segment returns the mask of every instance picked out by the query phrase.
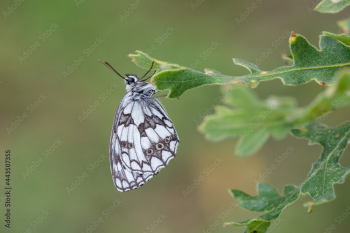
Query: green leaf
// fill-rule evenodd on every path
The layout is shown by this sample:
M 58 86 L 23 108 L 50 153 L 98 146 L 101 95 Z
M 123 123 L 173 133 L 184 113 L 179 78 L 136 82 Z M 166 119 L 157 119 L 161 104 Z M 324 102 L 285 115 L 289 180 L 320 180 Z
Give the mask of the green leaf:
M 301 192 L 304 194 L 309 194 L 313 199 L 313 204 L 319 204 L 333 200 L 335 198 L 334 185 L 336 183 L 343 183 L 346 175 L 350 173 L 350 167 L 340 167 L 339 160 L 345 149 L 350 138 L 350 122 L 338 127 L 329 129 L 324 126 L 310 124 L 308 127 L 301 129 L 295 129 L 291 131 L 294 136 L 310 139 L 310 144 L 320 143 L 324 147 L 320 159 L 314 163 L 310 172 L 306 180 L 301 186 Z
M 318 4 L 315 9 L 315 10 L 320 12 L 323 13 L 336 13 L 342 10 L 346 7 L 350 5 L 350 0 L 324 0 Z
M 199 127 L 200 131 L 205 134 L 208 140 L 216 142 L 229 138 L 241 137 L 236 147 L 236 154 L 239 156 L 247 156 L 256 152 L 265 142 L 270 135 L 274 136 L 275 138 L 280 139 L 286 136 L 290 129 L 307 124 L 333 109 L 339 108 L 350 104 L 350 97 L 349 93 L 350 87 L 350 72 L 345 70 L 337 75 L 335 79 L 336 85 L 328 87 L 324 92 L 320 93 L 310 105 L 302 108 L 297 108 L 295 99 L 289 98 L 285 98 L 271 97 L 264 101 L 259 100 L 252 90 L 245 87 L 241 84 L 234 85 L 232 88 L 225 92 L 223 102 L 224 106 L 216 106 L 215 110 L 215 114 L 207 116 L 204 121 Z
M 256 69 L 253 71 L 251 66 L 247 69 L 252 73 L 241 77 L 245 83 L 251 83 L 254 87 L 258 82 L 277 78 L 281 78 L 285 85 L 295 85 L 307 82 L 313 79 L 319 83 L 334 84 L 334 79 L 333 79 L 335 72 L 344 67 L 350 67 L 350 47 L 340 42 L 336 39 L 325 35 L 320 35 L 320 50 L 317 50 L 314 46 L 310 45 L 306 39 L 300 35 L 291 34 L 290 45 L 292 53 L 294 65 L 281 67 L 270 72 L 266 72 Z M 242 63 L 240 60 L 234 59 L 234 63 L 241 65 Z
M 127 56 L 131 57 L 133 62 L 137 65 L 143 68 L 148 69 L 150 68 L 153 61 L 155 62 L 153 68 L 153 69 L 160 70 L 165 70 L 180 69 L 185 68 L 175 64 L 169 63 L 160 61 L 152 58 L 147 54 L 140 51 L 135 51 L 138 53 L 136 54 L 130 54 Z
M 245 87 L 241 84 L 237 84 L 225 94 L 226 98 L 223 99 L 223 103 L 228 106 L 217 106 L 215 114 L 206 117 L 204 122 L 199 126 L 199 130 L 206 134 L 206 139 L 213 141 L 219 141 L 231 137 L 235 137 L 242 136 L 236 148 L 236 155 L 243 156 L 249 155 L 257 151 L 264 143 L 270 134 L 274 135 L 277 139 L 285 136 L 293 125 L 288 119 L 295 109 L 295 101 L 290 98 L 279 98 L 271 97 L 266 101 L 261 101 L 256 97 L 251 89 Z
M 329 37 L 333 38 L 345 44 L 346 45 L 350 45 L 350 36 L 347 34 L 335 34 L 327 32 L 323 32 L 324 34 L 325 35 Z
M 247 226 L 247 230 L 244 232 L 251 233 L 265 233 L 271 222 L 273 220 L 277 218 L 285 207 L 291 204 L 297 200 L 300 194 L 300 189 L 296 187 L 291 185 L 285 186 L 284 191 L 284 195 L 280 196 L 275 188 L 263 183 L 258 183 L 258 196 L 251 196 L 241 191 L 237 190 L 231 190 L 233 197 L 238 201 L 240 206 L 245 209 L 252 211 L 259 211 L 257 212 L 268 211 L 260 216 L 255 218 L 240 222 L 226 222 L 225 225 L 243 226 Z
M 154 76 L 153 75 L 152 81 L 156 86 L 158 90 L 164 90 L 169 89 L 171 90 L 168 96 L 170 98 L 175 98 L 181 96 L 185 91 L 189 89 L 207 84 L 220 84 L 227 83 L 232 81 L 232 77 L 224 75 L 219 72 L 212 70 L 207 69 L 206 73 L 202 73 L 189 68 L 184 67 L 179 65 L 160 61 L 152 58 L 148 55 L 140 51 L 136 51 L 138 54 L 129 54 L 129 57 L 132 57 L 135 64 L 146 69 L 150 67 L 153 61 L 155 61 L 154 65 L 154 69 L 157 69 L 158 73 Z
M 147 69 L 151 66 L 152 61 L 156 61 L 154 67 L 158 72 L 152 79 L 158 90 L 170 90 L 168 97 L 173 98 L 178 97 L 188 90 L 199 86 L 211 84 L 240 83 L 244 83 L 249 86 L 255 87 L 259 82 L 279 78 L 282 80 L 285 85 L 296 85 L 307 82 L 311 80 L 315 80 L 319 83 L 334 84 L 334 73 L 345 67 L 350 67 L 350 48 L 345 41 L 344 36 L 337 37 L 333 34 L 326 33 L 320 36 L 320 50 L 318 50 L 307 41 L 303 36 L 292 33 L 290 40 L 290 48 L 294 59 L 292 61 L 287 56 L 289 63 L 294 65 L 281 67 L 269 72 L 260 70 L 256 65 L 239 59 L 233 59 L 234 63 L 248 69 L 251 73 L 243 76 L 229 76 L 213 70 L 205 69 L 205 73 L 201 72 L 175 64 L 160 61 L 152 58 L 143 52 L 137 51 L 137 54 L 133 54 L 129 55 L 137 65 Z

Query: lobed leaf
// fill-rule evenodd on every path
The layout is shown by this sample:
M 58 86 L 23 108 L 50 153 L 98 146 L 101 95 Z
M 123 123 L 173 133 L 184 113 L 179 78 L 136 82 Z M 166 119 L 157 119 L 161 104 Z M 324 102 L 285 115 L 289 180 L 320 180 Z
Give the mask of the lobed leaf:
M 349 36 L 344 34 L 338 35 L 324 32 L 320 37 L 320 51 L 311 45 L 303 36 L 292 33 L 290 40 L 290 48 L 292 53 L 292 57 L 288 56 L 283 57 L 289 63 L 294 65 L 280 67 L 272 71 L 262 71 L 254 64 L 235 58 L 233 60 L 235 64 L 245 67 L 250 71 L 250 74 L 239 76 L 228 76 L 214 70 L 206 69 L 204 73 L 185 67 L 175 64 L 159 61 L 140 51 L 135 51 L 138 53 L 129 55 L 137 65 L 147 69 L 151 66 L 152 61 L 156 61 L 154 67 L 159 72 L 152 79 L 158 90 L 170 90 L 168 97 L 173 98 L 180 97 L 185 91 L 199 86 L 211 84 L 240 83 L 244 83 L 249 86 L 256 87 L 259 82 L 279 78 L 282 80 L 285 85 L 296 85 L 315 80 L 319 83 L 334 84 L 334 74 L 343 67 L 350 67 L 350 57 Z
M 298 187 L 291 185 L 285 186 L 284 191 L 284 195 L 279 195 L 276 189 L 268 185 L 263 183 L 258 183 L 258 196 L 251 196 L 241 191 L 237 190 L 231 190 L 232 196 L 238 201 L 240 206 L 245 209 L 252 211 L 259 211 L 257 212 L 268 211 L 260 216 L 255 218 L 240 222 L 226 222 L 225 225 L 242 226 L 247 226 L 246 233 L 265 233 L 270 225 L 271 221 L 275 219 L 279 216 L 283 209 L 297 200 L 300 194 L 300 190 Z
M 293 60 L 293 65 L 281 67 L 269 72 L 259 70 L 254 68 L 252 63 L 250 66 L 244 66 L 252 73 L 241 77 L 245 83 L 251 83 L 253 86 L 261 81 L 269 80 L 277 78 L 281 78 L 285 85 L 295 85 L 304 83 L 309 81 L 314 80 L 321 84 L 323 83 L 330 84 L 334 84 L 334 74 L 341 68 L 346 67 L 350 67 L 350 47 L 342 43 L 336 38 L 331 37 L 328 35 L 324 34 L 320 36 L 320 50 L 317 50 L 314 46 L 310 45 L 306 39 L 300 35 L 295 35 L 293 32 L 290 40 L 290 44 Z M 237 59 L 233 59 L 236 64 L 242 65 L 241 61 Z
M 199 127 L 200 131 L 205 134 L 208 140 L 216 142 L 229 138 L 240 137 L 235 153 L 239 156 L 245 156 L 253 154 L 263 145 L 270 135 L 278 139 L 285 137 L 289 130 L 295 127 L 307 124 L 333 109 L 339 108 L 350 104 L 350 71 L 342 71 L 335 77 L 336 85 L 328 87 L 324 92 L 320 93 L 310 105 L 302 108 L 297 108 L 295 99 L 291 98 L 285 98 L 271 97 L 265 101 L 259 100 L 252 90 L 241 85 L 236 85 L 224 94 L 223 104 L 226 106 L 217 106 L 213 115 L 208 115 Z
M 323 0 L 316 6 L 315 11 L 318 11 L 322 13 L 336 13 L 342 10 L 346 7 L 350 5 L 350 0 Z
M 214 115 L 207 116 L 204 121 L 199 127 L 199 130 L 205 134 L 207 139 L 214 142 L 223 140 L 227 138 L 236 137 L 240 137 L 236 150 L 237 156 L 244 156 L 249 155 L 257 151 L 264 143 L 271 134 L 278 138 L 283 138 L 294 124 L 289 119 L 296 107 L 295 99 L 287 98 L 281 98 L 271 97 L 266 101 L 260 101 L 250 88 L 246 88 L 240 83 L 224 94 L 226 96 L 222 102 L 227 106 L 216 106 Z
M 143 68 L 149 68 L 154 60 L 154 68 L 158 71 L 154 77 L 153 75 L 152 81 L 156 86 L 158 90 L 164 90 L 168 89 L 171 91 L 167 97 L 171 98 L 175 98 L 181 96 L 186 90 L 200 86 L 208 84 L 222 84 L 227 83 L 233 80 L 234 78 L 230 76 L 224 75 L 219 72 L 212 70 L 207 69 L 204 73 L 199 72 L 192 69 L 188 68 L 175 64 L 165 62 L 157 60 L 152 58 L 148 55 L 140 51 L 136 51 L 138 54 L 129 54 L 129 57 L 132 57 L 135 64 Z
M 291 130 L 292 134 L 296 136 L 310 139 L 310 144 L 320 143 L 324 148 L 318 161 L 313 164 L 311 171 L 310 171 L 306 180 L 301 186 L 301 192 L 304 194 L 309 194 L 313 199 L 313 203 L 310 205 L 319 204 L 333 200 L 335 198 L 334 185 L 336 183 L 343 183 L 346 175 L 350 173 L 350 167 L 340 167 L 339 160 L 345 149 L 350 138 L 350 122 L 338 127 L 329 129 L 324 126 L 316 125 L 312 125 L 312 124 L 305 128 Z

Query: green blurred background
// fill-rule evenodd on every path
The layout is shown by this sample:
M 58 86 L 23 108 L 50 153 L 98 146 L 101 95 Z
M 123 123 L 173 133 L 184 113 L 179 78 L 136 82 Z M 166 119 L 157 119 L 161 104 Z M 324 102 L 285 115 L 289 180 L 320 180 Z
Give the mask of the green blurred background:
M 291 31 L 304 35 L 313 45 L 318 46 L 318 38 L 322 31 L 339 32 L 336 21 L 347 17 L 350 11 L 346 9 L 337 15 L 321 14 L 311 10 L 318 1 L 305 0 L 283 1 L 212 1 L 208 0 L 176 1 L 89 1 L 85 0 L 55 1 L 14 1 L 2 0 L 0 4 L 2 10 L 0 39 L 1 47 L 0 76 L 1 108 L 0 116 L 2 161 L 4 161 L 4 150 L 10 149 L 12 158 L 12 226 L 10 230 L 1 225 L 1 232 L 230 232 L 243 232 L 244 228 L 222 227 L 224 221 L 242 220 L 259 215 L 235 207 L 235 202 L 228 192 L 230 188 L 238 189 L 256 196 L 256 180 L 291 146 L 296 149 L 262 180 L 282 191 L 285 184 L 300 184 L 306 177 L 312 163 L 318 159 L 322 149 L 319 145 L 308 146 L 308 141 L 289 136 L 280 142 L 270 138 L 267 144 L 254 155 L 246 158 L 237 158 L 233 152 L 237 139 L 215 143 L 207 142 L 202 134 L 196 130 L 204 115 L 213 113 L 213 107 L 221 97 L 219 86 L 207 86 L 188 91 L 179 99 L 161 98 L 162 102 L 175 125 L 181 141 L 175 159 L 155 177 L 139 189 L 124 193 L 119 193 L 113 184 L 110 172 L 108 154 L 110 133 L 115 112 L 125 92 L 125 85 L 121 79 L 97 61 L 99 59 L 110 62 L 120 73 L 144 74 L 145 70 L 135 66 L 127 55 L 137 50 L 141 50 L 160 60 L 176 63 L 202 71 L 208 67 L 229 75 L 247 74 L 246 70 L 232 63 L 234 57 L 260 64 L 260 69 L 269 70 L 282 66 L 281 52 L 289 52 L 288 38 Z M 349 205 L 350 179 L 343 184 L 335 186 L 337 200 L 316 207 L 311 215 L 302 205 L 312 199 L 305 197 L 286 209 L 270 232 L 325 232 L 333 223 L 337 226 L 331 232 L 350 232 L 350 215 L 338 225 L 336 218 L 344 213 Z M 294 96 L 302 107 L 307 104 L 324 88 L 313 82 L 296 87 L 284 87 L 279 79 L 262 83 L 254 91 L 263 99 L 270 95 Z M 332 114 L 322 122 L 335 125 L 348 119 L 349 107 Z M 349 149 L 341 160 L 343 167 L 350 164 Z M 0 192 L 1 212 L 4 219 L 4 192 Z M 22 121 L 10 131 L 6 130 L 22 117 Z M 272 51 L 267 57 L 257 62 L 271 47 Z M 193 182 L 201 176 L 205 177 L 198 185 Z M 213 42 L 216 48 L 203 55 L 211 47 Z M 197 186 L 188 192 L 188 185 Z M 215 159 L 223 160 L 215 165 Z M 4 165 L 0 169 L 3 178 Z M 5 180 L 1 177 L 1 188 Z M 79 183 L 74 189 L 73 182 Z

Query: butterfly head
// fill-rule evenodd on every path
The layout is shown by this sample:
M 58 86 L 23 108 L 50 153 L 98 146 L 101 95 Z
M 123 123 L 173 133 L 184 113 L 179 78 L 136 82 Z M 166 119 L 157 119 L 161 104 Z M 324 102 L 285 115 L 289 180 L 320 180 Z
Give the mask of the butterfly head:
M 135 84 L 139 80 L 137 76 L 135 75 L 130 74 L 126 74 L 127 77 L 124 79 L 126 84 L 129 85 Z
M 146 76 L 152 69 L 154 64 L 154 60 L 152 63 L 151 67 L 146 73 L 146 74 L 139 79 L 136 75 L 130 74 L 126 74 L 126 76 L 125 78 L 116 71 L 109 63 L 98 60 L 100 62 L 105 65 L 123 79 L 127 85 L 127 91 L 129 91 L 133 89 L 134 87 L 139 86 L 146 86 L 148 85 L 144 82 L 147 80 L 153 77 L 153 75 L 157 72 L 155 71 L 150 77 L 146 77 Z M 134 85 L 137 83 L 138 83 L 138 85 Z M 150 85 L 152 84 L 147 84 Z

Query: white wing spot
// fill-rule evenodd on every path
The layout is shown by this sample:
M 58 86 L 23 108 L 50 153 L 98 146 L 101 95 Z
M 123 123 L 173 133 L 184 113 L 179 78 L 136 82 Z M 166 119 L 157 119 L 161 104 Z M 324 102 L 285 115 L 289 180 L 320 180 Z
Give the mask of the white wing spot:
M 141 140 L 141 144 L 142 148 L 146 150 L 147 149 L 151 146 L 150 140 L 146 137 L 142 137 Z
M 173 126 L 172 122 L 166 119 L 164 119 L 164 123 L 169 127 L 173 127 Z
M 129 186 L 128 184 L 124 179 L 122 183 L 123 187 L 124 188 L 130 187 Z
M 151 108 L 152 113 L 157 116 L 161 119 L 163 118 L 163 115 L 155 109 L 153 108 Z
M 129 168 L 130 166 L 130 161 L 129 156 L 125 153 L 122 154 L 123 160 L 123 161 Z
M 163 126 L 161 125 L 157 125 L 155 129 L 154 129 L 159 136 L 160 137 L 164 139 L 166 137 L 171 135 L 167 129 Z
M 171 141 L 170 144 L 170 149 L 171 151 L 175 151 L 175 145 L 176 141 Z
M 156 157 L 152 157 L 151 164 L 153 170 L 155 170 L 160 166 L 163 164 L 161 160 L 160 160 Z
M 175 134 L 175 132 L 174 128 L 171 128 L 167 127 L 167 128 L 171 134 Z
M 131 164 L 131 168 L 134 170 L 141 170 L 141 169 L 138 163 L 134 161 L 132 161 Z
M 124 109 L 124 112 L 125 116 L 126 114 L 130 114 L 133 106 L 134 104 L 134 102 L 130 102 Z
M 135 124 L 138 126 L 142 123 L 144 122 L 144 117 L 141 106 L 138 102 L 135 102 L 133 109 L 133 112 L 132 110 L 131 115 Z
M 173 155 L 171 152 L 167 151 L 162 151 L 162 157 L 163 161 L 167 164 L 169 161 L 167 160 L 170 160 Z
M 133 181 L 134 179 L 134 178 L 131 172 L 127 170 L 125 170 L 126 177 L 129 182 Z
M 150 172 L 152 172 L 152 169 L 148 164 L 144 163 L 143 166 L 143 171 Z
M 145 130 L 146 133 L 150 140 L 151 141 L 156 142 L 156 144 L 159 140 L 159 138 L 155 131 L 151 128 L 149 128 Z

